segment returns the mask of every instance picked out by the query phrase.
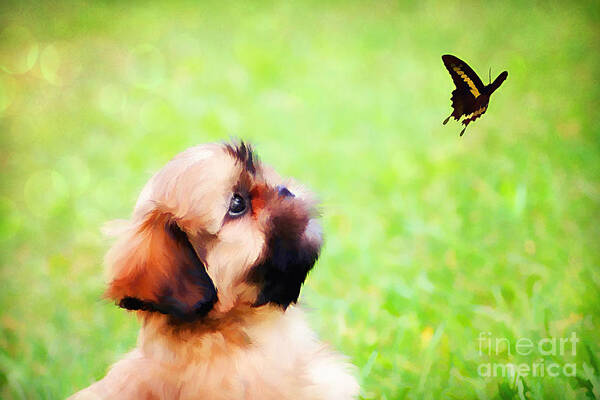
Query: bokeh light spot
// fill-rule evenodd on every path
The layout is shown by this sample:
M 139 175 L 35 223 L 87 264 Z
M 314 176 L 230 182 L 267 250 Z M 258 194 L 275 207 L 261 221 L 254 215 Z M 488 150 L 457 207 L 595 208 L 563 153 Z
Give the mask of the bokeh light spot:
M 132 59 L 129 72 L 130 79 L 137 85 L 150 89 L 155 88 L 162 83 L 165 77 L 165 61 L 164 57 L 156 47 L 148 44 L 137 46 L 131 53 Z
M 59 86 L 65 85 L 73 80 L 78 76 L 82 69 L 81 62 L 79 55 L 72 45 L 61 43 L 51 44 L 45 47 L 40 56 L 40 68 L 42 76 L 51 84 Z
M 0 112 L 2 112 L 8 108 L 13 102 L 16 94 L 16 85 L 13 78 L 8 75 L 0 76 Z
M 69 185 L 73 193 L 78 194 L 84 193 L 89 188 L 90 180 L 90 172 L 88 166 L 83 162 L 81 158 L 74 155 L 70 155 L 62 158 L 58 163 L 57 168 L 59 172 L 68 179 Z
M 124 109 L 126 105 L 126 97 L 124 92 L 118 87 L 114 85 L 110 84 L 105 84 L 99 91 L 97 100 L 99 108 L 105 113 L 111 115 L 117 115 L 121 113 Z
M 26 204 L 31 213 L 40 217 L 46 216 L 56 205 L 65 200 L 68 194 L 68 185 L 66 180 L 59 172 L 52 170 L 41 170 L 33 173 L 26 181 L 24 189 L 24 193 Z
M 52 84 L 56 85 L 60 85 L 60 79 L 58 75 L 59 68 L 61 62 L 59 53 L 57 49 L 54 45 L 48 45 L 42 52 L 40 59 L 40 67 L 42 75 L 46 80 Z
M 2 216 L 0 219 L 0 240 L 6 240 L 14 236 L 19 229 L 22 223 L 22 218 L 17 208 L 13 202 L 9 199 L 4 197 L 0 197 L 0 215 Z
M 13 74 L 20 74 L 28 72 L 34 65 L 38 57 L 39 47 L 30 31 L 25 27 L 18 25 L 9 25 L 0 32 L 0 69 Z

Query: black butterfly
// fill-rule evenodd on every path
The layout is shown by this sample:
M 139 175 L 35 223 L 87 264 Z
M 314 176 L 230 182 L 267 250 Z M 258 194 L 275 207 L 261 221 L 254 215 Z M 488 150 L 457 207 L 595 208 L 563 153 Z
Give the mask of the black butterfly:
M 450 116 L 443 121 L 444 126 L 452 116 L 457 122 L 464 115 L 462 122 L 465 126 L 459 136 L 463 135 L 469 123 L 475 120 L 486 112 L 491 94 L 501 85 L 508 75 L 507 71 L 502 72 L 491 84 L 484 85 L 478 76 L 465 62 L 454 56 L 450 55 L 443 55 L 442 59 L 452 78 L 456 87 L 451 96 L 453 111 Z

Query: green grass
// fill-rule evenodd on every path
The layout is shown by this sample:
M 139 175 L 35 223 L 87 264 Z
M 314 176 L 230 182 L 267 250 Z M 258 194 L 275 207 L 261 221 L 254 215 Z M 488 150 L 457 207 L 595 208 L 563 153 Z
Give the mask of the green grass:
M 600 7 L 597 2 L 494 2 L 483 6 L 473 2 L 255 2 L 178 2 L 3 3 L 0 7 L 0 161 L 2 176 L 0 191 L 0 398 L 62 398 L 106 374 L 107 367 L 135 345 L 138 321 L 100 298 L 103 288 L 102 257 L 110 244 L 99 232 L 104 221 L 127 217 L 144 182 L 173 155 L 191 145 L 238 136 L 253 142 L 263 160 L 312 187 L 322 197 L 326 238 L 323 254 L 303 291 L 302 301 L 311 311 L 311 322 L 323 338 L 357 364 L 363 398 L 406 399 L 587 399 L 600 396 L 600 251 L 600 153 L 599 84 Z M 494 76 L 506 68 L 510 77 L 492 98 L 488 112 L 460 137 L 458 124 L 440 125 L 450 111 L 451 81 L 439 57 L 446 52 L 465 58 L 486 82 L 489 65 Z M 580 339 L 575 356 L 519 356 L 501 346 L 497 355 L 478 354 L 480 331 L 515 343 L 518 338 L 566 337 L 575 331 Z M 476 368 L 484 363 L 532 363 L 541 358 L 548 363 L 577 363 L 577 377 L 480 377 Z

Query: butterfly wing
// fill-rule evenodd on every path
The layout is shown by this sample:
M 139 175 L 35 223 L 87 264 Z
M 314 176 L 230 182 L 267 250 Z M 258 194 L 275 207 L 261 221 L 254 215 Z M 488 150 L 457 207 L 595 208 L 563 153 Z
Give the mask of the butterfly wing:
M 484 104 L 476 110 L 469 114 L 465 115 L 465 117 L 462 122 L 465 126 L 474 121 L 485 113 L 487 109 L 487 104 Z
M 451 115 L 455 120 L 459 120 L 462 115 L 466 115 L 470 114 L 476 110 L 476 101 L 472 94 L 467 90 L 463 88 L 456 88 L 452 93 L 451 99 L 453 111 Z M 444 123 L 446 123 L 449 118 L 448 117 Z
M 483 93 L 484 86 L 477 74 L 463 61 L 452 55 L 443 55 L 442 58 L 444 64 L 451 76 L 456 87 L 451 96 L 453 112 L 451 116 L 458 120 L 461 116 L 476 113 L 480 108 L 481 99 L 477 100 Z
M 463 135 L 468 125 L 475 120 L 483 115 L 487 109 L 487 107 L 488 103 L 486 101 L 485 103 L 475 107 L 479 107 L 474 111 L 470 113 L 465 115 L 465 118 L 461 121 L 464 126 L 464 127 L 460 133 L 460 136 L 464 136 Z
M 469 91 L 476 99 L 483 91 L 485 86 L 483 84 L 481 80 L 478 76 L 465 62 L 454 56 L 450 55 L 443 55 L 442 58 L 445 66 L 452 77 L 457 89 L 462 88 Z

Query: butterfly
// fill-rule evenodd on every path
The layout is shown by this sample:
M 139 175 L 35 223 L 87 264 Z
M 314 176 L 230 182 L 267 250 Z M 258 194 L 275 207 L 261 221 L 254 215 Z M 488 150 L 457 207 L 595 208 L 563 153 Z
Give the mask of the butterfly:
M 508 75 L 507 71 L 502 72 L 494 81 L 487 85 L 484 85 L 478 76 L 465 62 L 454 56 L 446 54 L 442 56 L 442 61 L 449 72 L 456 87 L 451 96 L 453 112 L 443 122 L 444 126 L 452 116 L 457 121 L 464 115 L 462 122 L 465 126 L 460 133 L 460 137 L 463 135 L 469 123 L 474 121 L 486 112 L 491 94 L 504 82 Z

